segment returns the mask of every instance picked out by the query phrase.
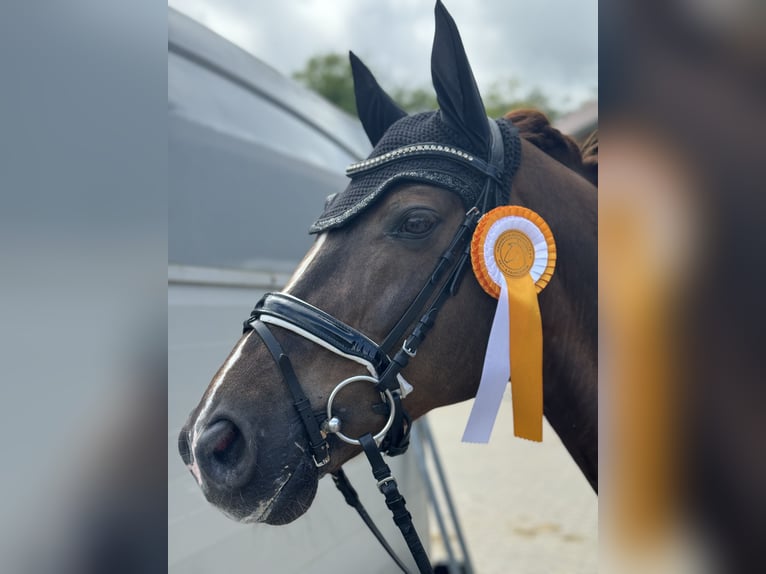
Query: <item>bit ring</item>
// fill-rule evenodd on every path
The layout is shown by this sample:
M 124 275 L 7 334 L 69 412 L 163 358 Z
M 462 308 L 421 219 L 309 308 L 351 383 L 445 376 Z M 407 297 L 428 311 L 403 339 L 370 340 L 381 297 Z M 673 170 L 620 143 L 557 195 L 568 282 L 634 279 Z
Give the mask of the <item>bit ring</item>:
M 328 399 L 326 410 L 327 420 L 334 418 L 332 412 L 332 404 L 339 391 L 346 386 L 352 383 L 362 381 L 367 381 L 378 385 L 378 379 L 365 375 L 360 375 L 348 378 L 338 384 L 331 393 Z M 381 393 L 381 397 L 388 402 L 390 409 L 390 413 L 387 422 L 380 432 L 373 437 L 376 442 L 382 440 L 393 424 L 395 413 L 395 409 L 393 397 L 390 390 L 386 389 Z M 351 438 L 344 434 L 339 429 L 333 433 L 341 440 L 349 444 L 356 445 L 360 445 L 359 440 Z

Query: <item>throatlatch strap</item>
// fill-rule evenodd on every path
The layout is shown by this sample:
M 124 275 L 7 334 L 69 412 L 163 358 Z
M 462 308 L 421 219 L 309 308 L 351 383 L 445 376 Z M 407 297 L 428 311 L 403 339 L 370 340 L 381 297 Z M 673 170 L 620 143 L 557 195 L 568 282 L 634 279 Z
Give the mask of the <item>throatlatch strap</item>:
M 258 320 L 251 324 L 265 344 L 279 368 L 293 398 L 294 406 L 298 412 L 308 436 L 314 462 L 317 467 L 323 466 L 329 462 L 329 446 L 322 436 L 319 426 L 311 408 L 310 402 L 303 391 L 288 357 L 283 351 L 282 347 L 264 323 Z
M 358 439 L 370 464 L 379 489 L 385 498 L 386 505 L 392 513 L 392 517 L 394 522 L 400 530 L 421 574 L 433 574 L 433 570 L 425 550 L 412 522 L 412 516 L 406 508 L 406 502 L 400 493 L 396 481 L 393 477 L 390 469 L 384 461 L 376 443 L 371 434 L 367 433 Z

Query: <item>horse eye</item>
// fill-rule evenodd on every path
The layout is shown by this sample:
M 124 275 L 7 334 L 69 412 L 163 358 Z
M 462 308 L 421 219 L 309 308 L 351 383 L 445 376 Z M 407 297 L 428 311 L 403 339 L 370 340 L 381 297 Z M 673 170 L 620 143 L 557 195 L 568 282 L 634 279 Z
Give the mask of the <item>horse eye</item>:
M 411 238 L 419 238 L 425 236 L 434 228 L 436 221 L 435 217 L 428 213 L 418 212 L 410 215 L 404 220 L 398 230 L 398 235 Z

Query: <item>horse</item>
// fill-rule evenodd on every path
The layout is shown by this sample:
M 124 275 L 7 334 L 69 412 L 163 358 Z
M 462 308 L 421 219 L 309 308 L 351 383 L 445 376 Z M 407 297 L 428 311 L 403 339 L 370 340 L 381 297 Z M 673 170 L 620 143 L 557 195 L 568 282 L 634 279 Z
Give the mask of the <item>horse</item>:
M 455 23 L 438 0 L 431 70 L 440 110 L 409 115 L 399 108 L 355 55 L 350 55 L 360 120 L 375 148 L 368 159 L 349 168 L 350 188 L 328 199 L 324 211 L 312 227 L 316 240 L 281 293 L 266 295 L 245 323 L 244 333 L 220 368 L 179 435 L 179 452 L 209 501 L 235 520 L 280 525 L 295 520 L 309 509 L 321 477 L 339 472 L 345 462 L 371 446 L 395 455 L 406 448 L 410 423 L 435 408 L 475 397 L 496 304 L 466 268 L 466 246 L 479 216 L 496 205 L 519 204 L 542 214 L 555 235 L 558 258 L 554 275 L 539 297 L 543 337 L 543 413 L 588 481 L 597 493 L 597 175 L 597 138 L 582 153 L 575 142 L 553 128 L 543 114 L 529 110 L 515 111 L 497 120 L 488 120 Z

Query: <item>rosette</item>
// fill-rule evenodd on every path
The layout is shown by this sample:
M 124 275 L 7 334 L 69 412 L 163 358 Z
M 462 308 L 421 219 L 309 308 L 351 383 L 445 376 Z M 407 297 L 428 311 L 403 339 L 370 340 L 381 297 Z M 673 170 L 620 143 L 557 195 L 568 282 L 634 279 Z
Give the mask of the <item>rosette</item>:
M 472 239 L 471 250 L 472 267 L 479 283 L 487 293 L 498 300 L 489 338 L 479 389 L 463 437 L 464 442 L 487 442 L 496 418 L 505 387 L 510 378 L 513 408 L 514 432 L 516 436 L 536 441 L 542 441 L 542 327 L 537 295 L 548 283 L 554 271 L 556 259 L 556 247 L 552 232 L 545 221 L 537 213 L 520 206 L 501 206 L 485 214 L 479 222 Z

